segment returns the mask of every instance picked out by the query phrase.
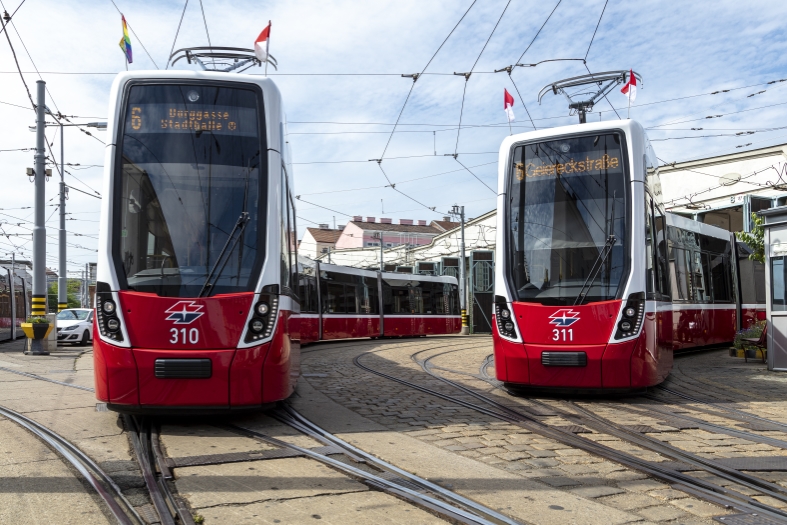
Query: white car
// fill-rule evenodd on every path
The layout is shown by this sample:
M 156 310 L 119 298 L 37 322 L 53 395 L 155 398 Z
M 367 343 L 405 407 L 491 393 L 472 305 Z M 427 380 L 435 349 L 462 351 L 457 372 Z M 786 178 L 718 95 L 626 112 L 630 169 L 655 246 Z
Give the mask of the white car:
M 58 343 L 72 343 L 82 345 L 87 345 L 93 338 L 93 319 L 94 313 L 93 309 L 75 308 L 60 311 L 57 315 L 56 322 Z

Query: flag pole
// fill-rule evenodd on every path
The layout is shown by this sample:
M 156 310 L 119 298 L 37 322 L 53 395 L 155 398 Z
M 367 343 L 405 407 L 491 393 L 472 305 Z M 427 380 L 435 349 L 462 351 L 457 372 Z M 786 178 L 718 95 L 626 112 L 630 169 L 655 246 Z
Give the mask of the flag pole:
M 269 58 L 269 46 L 271 33 L 270 28 L 272 28 L 272 21 L 269 20 L 269 26 L 268 37 L 266 40 L 266 54 L 265 73 L 265 77 L 267 77 L 268 64 Z
M 629 90 L 627 94 L 628 104 L 627 115 L 627 119 L 630 119 L 630 115 L 631 97 L 631 89 L 629 86 Z M 629 83 L 631 82 L 631 78 L 629 78 Z M 630 76 L 634 73 L 631 73 L 630 75 Z
M 506 119 L 508 120 L 509 129 L 510 131 L 510 135 L 512 135 L 512 132 L 511 123 L 510 119 Z

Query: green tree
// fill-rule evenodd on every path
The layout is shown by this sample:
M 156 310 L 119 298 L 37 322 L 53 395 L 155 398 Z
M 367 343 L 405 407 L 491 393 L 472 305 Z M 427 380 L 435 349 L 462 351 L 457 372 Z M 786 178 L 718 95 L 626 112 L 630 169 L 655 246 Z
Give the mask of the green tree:
M 764 237 L 763 218 L 756 213 L 751 213 L 752 223 L 752 227 L 750 232 L 737 232 L 736 235 L 738 239 L 746 243 L 753 251 L 749 256 L 750 260 L 758 261 L 764 264 L 765 262 L 764 243 Z
M 78 279 L 67 279 L 67 302 L 68 308 L 78 308 L 81 306 L 81 302 L 79 298 L 79 294 L 81 286 L 81 281 Z M 49 312 L 58 312 L 58 282 L 53 282 L 48 289 L 48 302 Z

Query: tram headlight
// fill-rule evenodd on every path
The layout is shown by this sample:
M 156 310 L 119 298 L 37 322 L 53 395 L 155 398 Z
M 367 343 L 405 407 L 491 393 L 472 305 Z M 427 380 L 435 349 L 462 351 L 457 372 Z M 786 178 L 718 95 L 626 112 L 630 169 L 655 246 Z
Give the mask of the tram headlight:
M 263 332 L 265 328 L 265 323 L 262 319 L 254 318 L 250 321 L 249 326 L 250 330 L 258 334 Z
M 107 320 L 106 325 L 108 330 L 112 332 L 116 332 L 119 330 L 120 326 L 120 322 L 116 319 L 112 318 L 112 319 Z
M 267 303 L 263 302 L 259 302 L 256 307 L 256 310 L 259 315 L 263 316 L 267 315 L 270 309 Z
M 636 309 L 630 306 L 626 308 L 625 307 L 624 314 L 625 316 L 630 318 L 634 318 L 636 314 Z
M 509 310 L 505 309 L 501 309 L 500 314 L 500 316 L 504 319 L 509 319 L 511 316 L 511 314 Z M 511 323 L 506 323 L 509 324 Z M 513 329 L 513 324 L 512 327 Z
M 628 332 L 631 330 L 632 326 L 631 322 L 627 320 L 623 320 L 619 323 L 619 327 L 622 332 Z
M 116 306 L 114 302 L 109 300 L 108 300 L 104 302 L 103 301 L 102 307 L 103 311 L 107 314 L 110 315 L 114 314 L 116 310 Z
M 505 329 L 510 332 L 512 332 L 514 328 L 514 327 L 513 323 L 509 321 L 504 324 Z

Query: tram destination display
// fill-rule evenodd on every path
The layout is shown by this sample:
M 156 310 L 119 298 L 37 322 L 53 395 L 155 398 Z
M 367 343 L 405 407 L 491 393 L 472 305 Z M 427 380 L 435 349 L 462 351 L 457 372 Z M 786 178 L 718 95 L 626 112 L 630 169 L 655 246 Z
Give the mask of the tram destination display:
M 129 106 L 126 122 L 126 133 L 168 133 L 209 132 L 228 135 L 245 136 L 254 136 L 257 132 L 257 117 L 256 110 L 252 108 L 214 105 L 185 105 L 165 103 L 151 103 L 149 104 L 133 104 Z

